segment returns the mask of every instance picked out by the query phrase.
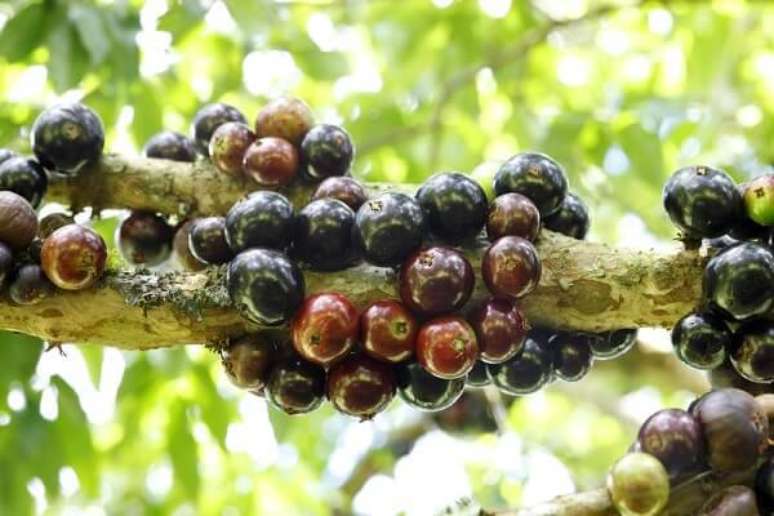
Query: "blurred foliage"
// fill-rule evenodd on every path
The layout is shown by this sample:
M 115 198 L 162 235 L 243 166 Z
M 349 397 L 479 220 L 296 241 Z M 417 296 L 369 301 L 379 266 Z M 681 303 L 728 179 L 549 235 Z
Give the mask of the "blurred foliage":
M 695 161 L 724 166 L 739 179 L 755 174 L 774 160 L 774 9 L 764 3 L 724 0 L 702 3 L 602 4 L 596 1 L 416 0 L 398 2 L 385 0 L 165 0 L 19 0 L 0 3 L 0 145 L 29 153 L 28 129 L 40 109 L 60 98 L 81 98 L 99 112 L 108 130 L 108 148 L 120 152 L 137 152 L 149 136 L 163 128 L 186 132 L 194 112 L 205 102 L 220 100 L 235 104 L 252 119 L 268 97 L 288 92 L 306 99 L 321 120 L 340 122 L 351 132 L 359 149 L 354 174 L 372 181 L 419 182 L 434 171 L 463 170 L 486 182 L 499 162 L 521 149 L 544 150 L 567 167 L 573 189 L 591 204 L 594 220 L 592 237 L 613 242 L 671 237 L 671 230 L 661 211 L 660 187 L 672 169 Z M 609 464 L 627 448 L 636 427 L 620 407 L 633 403 L 639 417 L 663 403 L 680 404 L 689 396 L 677 373 L 657 382 L 636 371 L 623 375 L 614 364 L 604 364 L 577 386 L 555 387 L 512 404 L 498 434 L 444 436 L 448 459 L 465 466 L 462 485 L 448 471 L 439 491 L 406 500 L 412 483 L 438 432 L 421 439 L 409 457 L 416 434 L 407 439 L 401 430 L 427 421 L 399 404 L 372 423 L 355 424 L 325 409 L 298 420 L 267 411 L 263 401 L 228 387 L 213 354 L 197 349 L 127 353 L 84 346 L 67 348 L 67 357 L 41 352 L 42 344 L 25 337 L 3 333 L 0 344 L 0 514 L 54 513 L 123 514 L 319 514 L 358 511 L 426 513 L 469 494 L 486 506 L 516 504 L 547 494 L 560 483 L 531 465 L 530 457 L 555 456 L 569 467 L 579 488 L 597 485 Z M 116 219 L 99 221 L 104 236 L 112 234 Z

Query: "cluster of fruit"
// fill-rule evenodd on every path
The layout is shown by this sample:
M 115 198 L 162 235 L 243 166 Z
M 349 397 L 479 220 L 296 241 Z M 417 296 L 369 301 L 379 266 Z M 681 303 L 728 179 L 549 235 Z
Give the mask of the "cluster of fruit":
M 746 486 L 734 486 L 720 491 L 706 502 L 700 514 L 710 516 L 771 514 L 774 509 L 774 460 L 771 456 L 771 446 L 774 442 L 774 395 L 768 394 L 755 397 L 739 389 L 727 388 L 712 391 L 695 400 L 687 410 L 666 409 L 653 414 L 640 428 L 637 439 L 627 454 L 614 465 L 608 477 L 608 490 L 615 505 L 622 515 L 639 516 L 659 514 L 668 501 L 670 489 L 710 471 L 716 474 L 730 474 L 758 467 L 755 493 Z
M 682 168 L 674 173 L 664 188 L 664 206 L 672 221 L 683 233 L 687 241 L 706 240 L 711 251 L 719 251 L 707 263 L 703 278 L 703 301 L 697 312 L 686 315 L 674 327 L 672 337 L 677 357 L 694 368 L 712 370 L 730 363 L 737 373 L 748 382 L 767 384 L 774 382 L 774 324 L 764 318 L 774 307 L 774 255 L 772 251 L 774 218 L 774 175 L 761 176 L 739 186 L 722 170 L 704 166 Z

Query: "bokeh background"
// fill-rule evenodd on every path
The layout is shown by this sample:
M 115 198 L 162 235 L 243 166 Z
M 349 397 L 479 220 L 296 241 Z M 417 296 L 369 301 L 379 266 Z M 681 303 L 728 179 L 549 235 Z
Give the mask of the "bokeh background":
M 28 129 L 40 109 L 62 98 L 81 99 L 99 112 L 107 129 L 107 147 L 114 152 L 138 153 L 149 136 L 163 128 L 187 132 L 194 112 L 205 102 L 220 100 L 236 105 L 252 119 L 267 98 L 288 92 L 307 100 L 321 121 L 341 123 L 352 133 L 358 149 L 353 175 L 368 181 L 419 182 L 437 170 L 463 170 L 487 184 L 499 162 L 520 150 L 541 150 L 565 164 L 573 189 L 589 203 L 593 219 L 591 238 L 618 245 L 669 246 L 674 233 L 660 207 L 661 185 L 675 167 L 698 162 L 724 167 L 739 180 L 765 170 L 774 157 L 774 9 L 765 2 L 600 2 L 589 0 L 114 0 L 0 1 L 0 146 L 29 153 Z M 227 381 L 214 354 L 199 346 L 151 352 L 125 352 L 80 343 L 47 353 L 36 338 L 0 334 L 0 514 L 213 514 L 427 514 L 475 501 L 489 508 L 531 504 L 559 494 L 599 486 L 609 465 L 627 449 L 641 420 L 662 406 L 682 406 L 708 386 L 705 379 L 674 361 L 665 331 L 643 329 L 636 349 L 623 359 L 598 364 L 579 384 L 556 383 L 539 393 L 516 401 L 474 391 L 450 412 L 433 418 L 396 403 L 372 422 L 358 423 L 325 409 L 294 419 L 268 409 L 262 399 L 238 392 Z M 121 214 L 110 212 L 95 224 L 108 237 Z

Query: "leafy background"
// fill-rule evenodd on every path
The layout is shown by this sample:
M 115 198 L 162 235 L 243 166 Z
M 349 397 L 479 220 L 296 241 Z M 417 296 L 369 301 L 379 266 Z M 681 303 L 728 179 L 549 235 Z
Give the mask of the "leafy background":
M 708 2 L 614 2 L 542 0 L 378 0 L 220 1 L 198 0 L 0 1 L 0 145 L 29 153 L 28 128 L 41 109 L 61 98 L 81 98 L 101 114 L 113 152 L 137 153 L 149 136 L 163 128 L 186 132 L 197 107 L 214 99 L 232 103 L 252 117 L 269 97 L 288 92 L 306 99 L 321 120 L 342 123 L 352 134 L 359 150 L 353 174 L 365 180 L 419 182 L 437 170 L 462 170 L 487 183 L 498 163 L 519 150 L 534 149 L 549 153 L 566 166 L 573 187 L 590 205 L 594 221 L 591 238 L 619 244 L 668 245 L 672 232 L 660 206 L 661 185 L 675 167 L 701 162 L 724 167 L 740 180 L 765 169 L 774 159 L 774 9 L 762 3 L 727 0 Z M 442 419 L 429 418 L 395 403 L 389 412 L 368 423 L 353 423 L 326 408 L 303 418 L 287 418 L 228 385 L 214 355 L 197 347 L 134 354 L 82 344 L 45 353 L 38 340 L 4 333 L 0 342 L 0 514 L 235 514 L 432 513 L 469 496 L 489 508 L 535 502 L 557 494 L 599 485 L 608 466 L 626 450 L 640 421 L 660 406 L 681 406 L 707 386 L 703 378 L 675 363 L 663 331 L 642 330 L 638 349 L 616 363 L 598 363 L 591 375 L 578 384 L 558 384 L 521 400 L 486 399 L 479 394 Z M 109 213 L 96 225 L 110 236 L 119 213 Z

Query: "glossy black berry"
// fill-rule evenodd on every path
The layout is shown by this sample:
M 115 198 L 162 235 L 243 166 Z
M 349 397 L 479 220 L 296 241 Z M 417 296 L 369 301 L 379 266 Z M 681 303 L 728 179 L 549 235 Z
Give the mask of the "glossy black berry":
M 637 338 L 637 329 L 622 329 L 601 334 L 589 335 L 588 340 L 594 358 L 600 360 L 608 360 L 616 358 L 626 353 L 635 345 Z
M 544 224 L 545 228 L 580 240 L 584 239 L 590 227 L 590 219 L 587 206 L 580 197 L 571 192 L 568 192 L 561 204 L 559 210 L 545 219 Z
M 724 322 L 718 317 L 710 313 L 693 313 L 687 315 L 676 323 L 672 331 L 672 341 L 677 357 L 689 366 L 701 369 L 713 369 L 721 365 L 726 357 L 726 348 L 731 342 L 732 334 Z
M 4 243 L 0 242 L 0 289 L 5 285 L 6 281 L 12 271 L 13 263 L 13 253 L 10 247 Z
M 104 130 L 100 119 L 97 114 L 85 105 L 78 103 L 62 103 L 51 107 L 42 112 L 34 122 L 31 132 L 31 143 L 34 153 L 38 160 L 46 169 L 68 174 L 76 174 L 84 165 L 98 161 L 104 146 Z
M 410 310 L 423 315 L 437 315 L 451 312 L 461 309 L 471 296 L 475 281 L 475 277 L 472 266 L 462 253 L 450 247 L 435 246 L 420 250 L 410 256 L 402 265 L 399 277 L 399 290 L 402 301 Z
M 356 262 L 357 254 L 352 243 L 352 236 L 355 218 L 355 214 L 351 208 L 342 202 L 334 199 L 320 199 L 307 204 L 298 214 L 296 218 L 295 233 L 293 244 L 293 256 L 308 264 L 313 269 L 327 271 L 334 271 L 346 268 Z
M 334 176 L 341 176 L 347 173 L 354 157 L 354 149 L 350 136 L 343 128 L 329 124 L 321 124 L 311 128 L 305 135 L 301 144 L 301 152 L 302 162 L 307 166 L 307 172 L 312 178 L 319 179 Z
M 737 330 L 729 350 L 730 358 L 732 363 L 739 374 L 749 381 L 757 383 L 769 383 L 774 382 L 774 323 L 762 320 L 746 324 Z
M 345 203 L 355 212 L 367 201 L 368 196 L 364 187 L 356 180 L 350 177 L 344 176 L 328 177 L 319 184 L 312 196 L 312 200 L 316 200 L 326 198 L 331 198 L 339 200 Z
M 282 253 L 272 250 L 259 248 L 245 251 L 237 255 L 229 265 L 226 279 L 228 292 L 232 302 L 242 316 L 256 323 L 268 325 L 279 325 L 290 319 L 303 300 L 304 296 L 304 278 L 297 266 Z
M 716 237 L 728 232 L 742 213 L 742 199 L 735 183 L 724 171 L 706 166 L 693 166 L 680 169 L 671 176 L 663 189 L 663 204 L 672 222 L 689 238 L 709 238 Z
M 513 395 L 523 395 L 535 392 L 551 381 L 553 375 L 552 356 L 550 351 L 539 344 L 533 339 L 528 337 L 525 343 L 523 351 L 515 357 L 501 364 L 487 364 L 488 371 L 494 385 L 498 387 L 503 393 Z
M 163 131 L 151 137 L 146 143 L 143 151 L 145 156 L 149 158 L 163 159 L 184 162 L 194 162 L 196 159 L 196 147 L 194 141 L 185 135 L 171 131 Z
M 593 356 L 587 339 L 583 334 L 563 333 L 558 333 L 550 338 L 548 345 L 553 354 L 553 364 L 554 372 L 558 378 L 570 382 L 578 381 L 584 377 L 589 371 L 593 363 Z
M 204 106 L 197 112 L 193 120 L 193 132 L 194 138 L 197 148 L 202 155 L 209 156 L 209 143 L 212 136 L 216 129 L 221 125 L 227 122 L 236 122 L 247 123 L 247 121 L 242 113 L 236 108 L 230 105 L 223 103 L 212 103 Z
M 542 217 L 547 217 L 560 209 L 568 188 L 566 176 L 562 166 L 546 155 L 538 153 L 522 153 L 512 157 L 503 164 L 496 174 L 494 182 L 495 192 L 498 196 L 509 192 L 515 192 L 527 196 L 538 208 Z
M 173 229 L 164 218 L 154 213 L 135 211 L 122 221 L 116 231 L 115 239 L 120 253 L 127 262 L 133 265 L 155 266 L 165 261 L 171 255 L 172 243 L 174 233 Z
M 321 367 L 294 357 L 285 359 L 274 365 L 267 385 L 264 391 L 267 399 L 273 406 L 290 415 L 301 414 L 311 412 L 320 406 L 325 396 L 325 372 Z
M 391 192 L 387 192 L 363 204 L 356 214 L 353 236 L 354 243 L 368 262 L 380 266 L 396 266 L 400 264 L 422 244 L 425 232 L 425 222 L 422 210 L 415 200 L 404 194 Z
M 28 200 L 33 207 L 38 207 L 46 192 L 48 184 L 47 177 L 44 170 L 37 161 L 21 157 L 11 157 L 0 164 L 0 190 L 5 190 L 14 192 Z
M 1 149 L 0 147 L 0 163 L 2 163 L 8 159 L 17 155 L 16 153 L 8 149 Z
M 466 386 L 473 387 L 483 387 L 492 383 L 488 374 L 486 364 L 479 359 L 469 373 L 465 381 Z
M 725 362 L 718 367 L 709 371 L 708 378 L 711 386 L 715 389 L 731 387 L 742 390 L 754 396 L 765 394 L 771 392 L 771 384 L 765 384 L 752 382 L 742 377 L 731 362 L 729 357 Z
M 437 174 L 429 178 L 419 189 L 416 194 L 416 198 L 424 213 L 430 232 L 441 240 L 451 243 L 457 243 L 475 237 L 482 229 L 487 219 L 488 209 L 487 199 L 484 191 L 478 183 L 465 175 L 454 172 Z
M 9 286 L 9 296 L 14 303 L 21 305 L 30 305 L 35 304 L 52 295 L 56 292 L 56 288 L 43 271 L 40 265 L 30 264 L 20 267 Z
M 293 206 L 284 195 L 269 191 L 258 191 L 233 205 L 225 219 L 225 237 L 232 251 L 238 253 L 247 249 L 257 247 L 264 247 L 282 250 L 289 245 L 293 237 L 293 225 L 294 217 Z
M 703 281 L 704 294 L 710 306 L 737 320 L 745 320 L 767 313 L 774 305 L 774 256 L 769 249 L 754 243 L 743 243 L 726 250 L 711 259 L 705 269 Z
M 209 264 L 222 264 L 231 260 L 233 254 L 226 240 L 225 233 L 225 221 L 223 217 L 209 217 L 195 220 L 191 228 L 189 236 L 189 248 L 194 257 L 203 262 Z
M 454 404 L 461 396 L 465 387 L 465 378 L 460 378 L 449 380 L 438 378 L 427 372 L 422 366 L 415 362 L 398 365 L 396 371 L 399 397 L 406 403 L 412 407 L 424 411 L 433 412 L 445 409 Z

